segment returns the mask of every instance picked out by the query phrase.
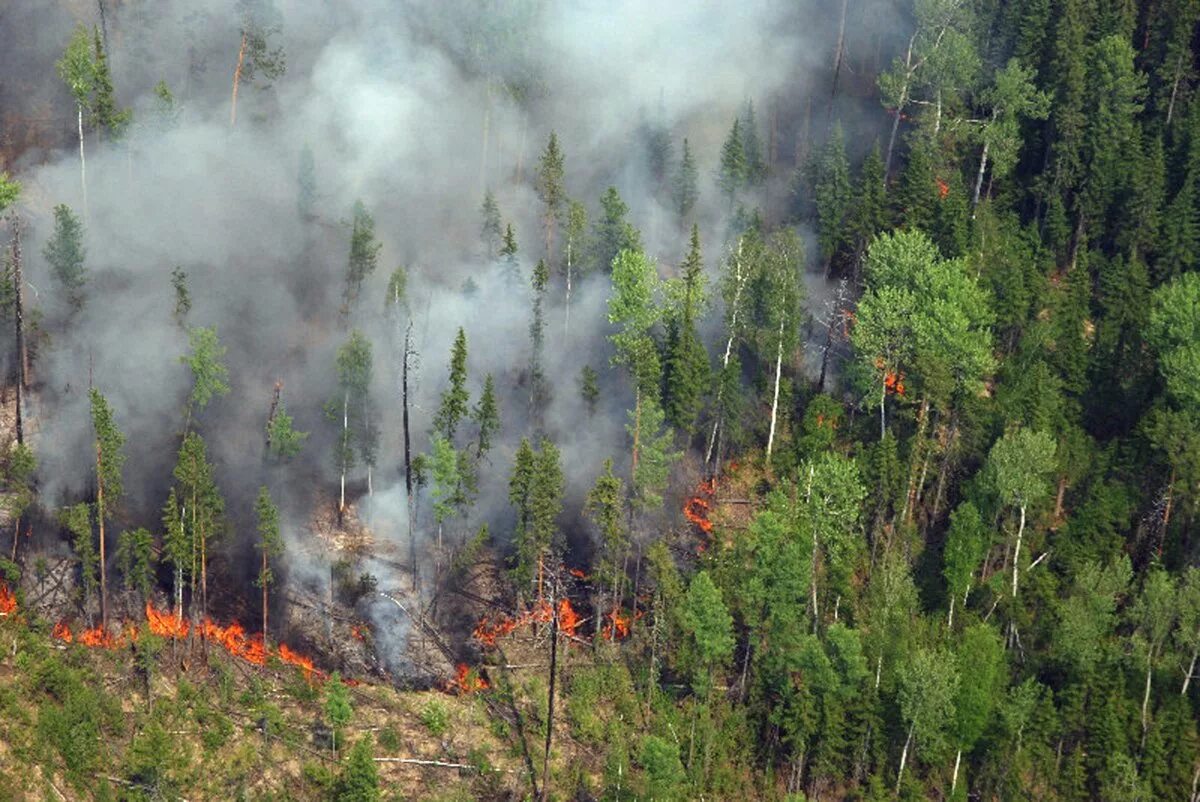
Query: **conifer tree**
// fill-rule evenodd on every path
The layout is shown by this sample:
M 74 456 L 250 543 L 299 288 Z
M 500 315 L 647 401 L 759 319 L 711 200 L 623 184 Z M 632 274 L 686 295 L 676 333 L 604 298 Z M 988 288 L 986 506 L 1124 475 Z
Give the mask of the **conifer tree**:
M 487 189 L 480 210 L 482 219 L 480 237 L 484 244 L 486 257 L 490 260 L 497 257 L 499 248 L 504 237 L 499 206 L 492 191 Z
M 505 226 L 502 245 L 498 254 L 504 258 L 504 274 L 507 281 L 511 284 L 517 284 L 520 280 L 520 270 L 517 259 L 518 247 L 514 231 L 511 222 Z
M 842 128 L 839 121 L 835 126 L 820 155 L 813 182 L 813 193 L 819 228 L 818 242 L 821 260 L 828 275 L 835 254 L 846 245 L 850 237 L 848 230 L 853 201 L 848 162 L 846 156 Z
M 588 494 L 585 505 L 585 513 L 600 532 L 601 555 L 597 571 L 598 584 L 611 592 L 610 607 L 615 608 L 620 604 L 625 567 L 629 545 L 628 532 L 623 523 L 623 501 L 624 489 L 622 480 L 613 474 L 611 458 L 605 460 L 603 471 Z M 596 630 L 599 631 L 599 614 L 596 618 Z
M 557 519 L 562 509 L 562 495 L 565 487 L 558 448 L 550 441 L 543 438 L 537 451 L 532 449 L 527 439 L 523 439 L 516 455 L 509 485 L 509 499 L 517 514 L 515 578 L 518 588 L 525 588 L 536 581 L 536 598 L 543 599 L 546 566 L 558 531 Z
M 587 407 L 589 415 L 594 415 L 600 393 L 596 371 L 589 365 L 585 364 L 581 369 L 579 379 L 579 386 L 580 396 Z
M 472 411 L 471 416 L 478 429 L 476 440 L 475 455 L 476 461 L 482 460 L 491 448 L 494 439 L 500 430 L 501 423 L 493 376 L 490 372 L 485 378 L 484 388 L 478 401 Z
M 337 735 L 350 721 L 353 715 L 353 709 L 349 694 L 348 688 L 342 680 L 339 672 L 334 672 L 326 684 L 324 711 L 330 725 L 331 735 L 331 746 L 335 759 L 337 754 Z M 369 742 L 365 739 L 359 744 L 368 744 L 367 750 L 369 755 Z
M 742 139 L 740 119 L 735 119 L 728 135 L 722 147 L 719 168 L 717 176 L 717 183 L 728 203 L 729 210 L 732 211 L 737 192 L 746 184 L 748 167 Z
M 559 147 L 556 134 L 551 132 L 546 148 L 539 162 L 536 185 L 537 193 L 544 206 L 542 221 L 543 225 L 545 246 L 545 260 L 552 263 L 554 259 L 554 237 L 567 200 L 564 185 L 564 157 Z
M 167 501 L 163 509 L 162 523 L 164 528 L 163 547 L 164 560 L 172 565 L 173 585 L 173 596 L 176 619 L 182 622 L 182 605 L 185 574 L 190 566 L 190 547 L 185 528 L 184 510 L 180 506 L 175 488 L 171 487 Z
M 259 490 L 255 505 L 258 539 L 256 546 L 260 553 L 261 562 L 255 585 L 261 589 L 262 621 L 262 638 L 264 647 L 268 646 L 269 630 L 268 624 L 269 602 L 269 589 L 276 581 L 271 564 L 272 559 L 281 556 L 284 551 L 284 544 L 280 533 L 279 512 L 272 499 L 269 491 L 264 484 Z
M 55 280 L 61 285 L 68 307 L 73 314 L 82 310 L 85 299 L 84 289 L 89 279 L 85 265 L 86 249 L 84 242 L 84 225 L 66 204 L 59 204 L 54 209 L 54 230 L 43 251 Z
M 444 439 L 453 444 L 459 423 L 469 415 L 469 396 L 466 386 L 467 339 L 463 328 L 459 327 L 452 349 L 449 367 L 449 385 L 442 395 L 439 407 L 434 420 L 434 428 Z
M 670 300 L 666 316 L 666 331 L 663 362 L 664 382 L 663 388 L 664 408 L 667 419 L 674 428 L 689 433 L 694 431 L 704 392 L 710 381 L 710 371 L 708 355 L 696 329 L 697 321 L 701 319 L 707 301 L 703 265 L 697 226 L 693 225 L 688 254 L 680 268 L 680 279 L 667 283 L 667 292 Z
M 127 109 L 123 110 L 118 108 L 107 60 L 107 56 L 98 28 L 93 26 L 93 72 L 94 96 L 91 103 L 91 122 L 96 129 L 104 132 L 110 141 L 120 140 L 127 129 L 133 114 Z
M 292 416 L 288 414 L 286 406 L 281 400 L 269 420 L 267 428 L 267 440 L 268 450 L 271 456 L 280 461 L 287 461 L 299 454 L 310 433 L 296 430 Z
M 382 797 L 379 785 L 378 772 L 372 754 L 372 743 L 370 737 L 366 736 L 359 740 L 351 750 L 334 787 L 333 802 L 378 802 Z
M 640 234 L 626 219 L 628 208 L 615 187 L 609 186 L 601 199 L 601 215 L 595 223 L 591 240 L 593 264 L 594 269 L 606 273 L 611 273 L 613 269 L 613 261 L 622 250 L 641 250 Z
M 112 411 L 105 397 L 93 387 L 89 392 L 95 444 L 96 486 L 96 517 L 99 533 L 99 559 L 101 602 L 101 625 L 107 628 L 108 614 L 106 555 L 106 522 L 114 508 L 118 507 L 123 493 L 122 473 L 125 457 L 123 450 L 125 439 L 114 421 Z
M 545 328 L 544 303 L 549 275 L 545 260 L 539 260 L 532 273 L 532 290 L 533 294 L 531 322 L 529 328 L 531 347 L 529 370 L 530 392 L 530 417 L 535 433 L 541 433 L 544 425 L 544 414 L 550 399 L 550 392 L 543 365 Z
M 698 197 L 698 171 L 694 162 L 688 139 L 684 137 L 682 155 L 678 170 L 673 178 L 672 187 L 672 198 L 681 226 L 686 222 L 696 204 Z

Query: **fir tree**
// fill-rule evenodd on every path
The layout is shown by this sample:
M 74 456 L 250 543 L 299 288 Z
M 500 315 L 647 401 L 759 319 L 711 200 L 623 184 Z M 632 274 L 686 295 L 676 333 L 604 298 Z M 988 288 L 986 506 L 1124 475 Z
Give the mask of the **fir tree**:
M 520 280 L 520 270 L 517 260 L 518 247 L 513 228 L 511 223 L 506 225 L 503 237 L 503 243 L 498 253 L 504 258 L 504 274 L 507 281 L 512 284 L 517 284 Z
M 678 283 L 669 285 L 669 294 L 673 295 L 667 320 L 663 362 L 664 382 L 664 411 L 672 426 L 689 434 L 694 431 L 705 389 L 710 384 L 710 371 L 708 354 L 696 330 L 697 321 L 701 319 L 706 303 L 705 283 L 698 228 L 693 224 L 688 255 L 681 266 L 681 275 Z
M 466 386 L 467 371 L 466 367 L 467 353 L 467 342 L 464 330 L 460 326 L 453 345 L 449 367 L 449 385 L 442 395 L 440 404 L 434 420 L 434 428 L 447 442 L 454 443 L 458 425 L 469 413 L 469 396 Z
M 552 132 L 539 163 L 536 186 L 538 196 L 544 205 L 543 218 L 543 225 L 545 240 L 545 260 L 552 263 L 554 257 L 554 238 L 566 201 L 564 183 L 564 156 L 559 148 L 556 134 Z
M 255 586 L 260 588 L 262 593 L 262 636 L 265 647 L 269 636 L 268 618 L 269 608 L 269 589 L 276 581 L 271 565 L 272 559 L 282 556 L 284 552 L 284 544 L 280 532 L 279 512 L 273 501 L 267 486 L 261 486 L 255 504 L 258 539 L 256 546 L 260 553 L 261 562 L 258 574 L 255 580 Z
M 472 419 L 478 428 L 476 440 L 475 457 L 477 461 L 482 460 L 491 448 L 495 436 L 499 433 L 501 424 L 498 403 L 496 397 L 493 376 L 489 372 L 485 379 L 484 388 L 478 401 L 472 411 Z
M 732 211 L 737 193 L 746 184 L 748 167 L 740 129 L 741 123 L 739 119 L 735 119 L 722 148 L 717 183 L 727 200 L 730 212 Z
M 688 219 L 698 199 L 698 171 L 694 162 L 688 139 L 684 137 L 682 155 L 678 170 L 673 178 L 672 187 L 672 200 L 681 225 Z
M 485 193 L 480 212 L 482 219 L 480 237 L 484 244 L 486 257 L 490 260 L 496 258 L 500 246 L 505 237 L 502 227 L 500 212 L 498 204 L 492 191 L 488 189 Z
M 54 230 L 44 249 L 44 255 L 50 266 L 53 277 L 61 285 L 68 306 L 72 313 L 77 313 L 82 309 L 85 299 L 84 288 L 89 280 L 85 266 L 86 250 L 83 240 L 85 226 L 67 205 L 59 204 L 54 209 Z

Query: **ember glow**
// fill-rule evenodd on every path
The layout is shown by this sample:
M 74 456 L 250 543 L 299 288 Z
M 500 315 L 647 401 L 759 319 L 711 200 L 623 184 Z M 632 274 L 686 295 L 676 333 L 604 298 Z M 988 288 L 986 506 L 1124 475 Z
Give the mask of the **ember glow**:
M 0 616 L 6 616 L 15 613 L 17 609 L 17 602 L 15 596 L 4 583 L 0 583 Z
M 517 616 L 500 615 L 492 620 L 485 616 L 477 625 L 473 632 L 473 637 L 485 646 L 495 647 L 498 639 L 507 636 L 520 627 L 527 624 L 540 623 L 547 623 L 552 620 L 554 613 L 550 603 L 544 600 L 539 600 L 532 608 Z
M 577 630 L 583 620 L 574 609 L 569 600 L 564 598 L 559 602 L 558 609 L 558 626 L 561 631 L 571 637 L 577 637 Z

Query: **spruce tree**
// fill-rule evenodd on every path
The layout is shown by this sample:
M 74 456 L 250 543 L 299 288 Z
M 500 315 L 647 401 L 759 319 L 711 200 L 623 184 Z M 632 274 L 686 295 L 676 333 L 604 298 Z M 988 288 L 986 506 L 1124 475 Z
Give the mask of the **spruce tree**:
M 93 387 L 89 392 L 94 435 L 96 482 L 96 517 L 99 533 L 99 559 L 101 602 L 101 625 L 107 627 L 108 611 L 106 557 L 106 522 L 114 509 L 118 507 L 123 493 L 122 475 L 125 458 L 123 451 L 125 439 L 114 420 L 111 408 L 103 395 Z
M 503 271 L 507 282 L 514 285 L 520 282 L 520 270 L 517 259 L 518 247 L 513 228 L 511 222 L 505 226 L 502 245 L 498 254 L 503 257 Z
M 753 102 L 748 101 L 741 123 L 741 138 L 745 164 L 745 183 L 749 186 L 758 186 L 765 180 L 767 169 L 761 144 Z
M 478 401 L 472 411 L 472 419 L 478 428 L 476 440 L 475 457 L 477 461 L 483 459 L 491 448 L 494 439 L 500 430 L 501 423 L 493 376 L 490 372 L 485 379 L 484 388 Z
M 628 208 L 615 187 L 609 186 L 601 199 L 601 215 L 595 224 L 592 236 L 593 265 L 595 270 L 610 273 L 613 268 L 613 261 L 622 250 L 640 250 L 640 234 L 626 219 Z
M 564 183 L 564 157 L 559 147 L 556 134 L 551 132 L 546 148 L 540 160 L 537 175 L 536 188 L 538 196 L 544 206 L 542 221 L 545 241 L 545 259 L 549 262 L 554 261 L 554 238 L 566 201 Z
M 490 260 L 495 259 L 504 236 L 499 207 L 493 192 L 489 188 L 485 193 L 480 211 L 482 219 L 480 237 L 484 244 L 486 257 Z
M 846 155 L 842 128 L 839 121 L 835 126 L 820 155 L 813 184 L 813 192 L 817 215 L 820 258 L 828 274 L 836 253 L 845 247 L 850 237 L 849 228 L 853 205 L 852 189 L 850 180 L 849 165 Z
M 469 414 L 469 396 L 466 386 L 467 370 L 466 366 L 467 354 L 467 340 L 463 328 L 459 327 L 453 346 L 449 366 L 449 385 L 442 395 L 439 407 L 434 420 L 434 428 L 444 439 L 453 444 L 459 423 Z
M 85 266 L 86 250 L 84 243 L 84 225 L 66 204 L 59 204 L 54 209 L 54 230 L 43 251 L 55 280 L 61 285 L 67 305 L 72 313 L 77 313 L 82 309 L 85 299 L 84 288 L 89 280 Z
M 728 203 L 729 210 L 732 211 L 737 194 L 747 181 L 748 165 L 742 139 L 740 119 L 735 119 L 728 135 L 722 147 L 717 182 Z
M 256 546 L 260 553 L 260 567 L 254 586 L 261 588 L 262 622 L 262 636 L 264 647 L 268 645 L 269 629 L 268 624 L 269 602 L 269 588 L 276 580 L 271 564 L 272 559 L 280 557 L 284 552 L 284 544 L 280 531 L 279 513 L 266 486 L 261 486 L 255 504 L 258 538 Z
M 681 266 L 681 275 L 677 282 L 668 285 L 668 292 L 672 296 L 666 324 L 663 366 L 664 377 L 663 404 L 667 419 L 673 427 L 690 434 L 694 431 L 704 392 L 710 381 L 710 370 L 708 354 L 695 327 L 701 318 L 707 301 L 698 227 L 693 225 L 688 255 Z
M 698 171 L 694 162 L 688 139 L 684 137 L 682 155 L 678 170 L 673 178 L 672 187 L 672 200 L 681 225 L 688 219 L 698 199 Z

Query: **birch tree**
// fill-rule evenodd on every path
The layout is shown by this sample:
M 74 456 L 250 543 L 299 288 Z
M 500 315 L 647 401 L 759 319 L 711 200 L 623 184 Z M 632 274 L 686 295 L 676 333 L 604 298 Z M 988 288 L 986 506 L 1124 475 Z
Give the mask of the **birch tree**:
M 123 450 L 125 439 L 114 420 L 111 408 L 103 395 L 93 387 L 89 392 L 94 435 L 96 490 L 96 519 L 99 532 L 99 557 L 101 612 L 101 626 L 106 628 L 108 621 L 108 606 L 106 556 L 106 522 L 114 508 L 119 505 L 123 492 L 122 474 L 125 457 Z
M 930 753 L 935 753 L 945 746 L 948 730 L 954 720 L 955 698 L 958 693 L 960 677 L 953 655 L 944 651 L 919 649 L 900 668 L 899 704 L 901 716 L 907 732 L 897 772 L 896 793 L 900 793 L 904 772 L 910 752 L 918 746 Z
M 1012 553 L 1012 597 L 1015 603 L 1018 593 L 1021 549 L 1029 507 L 1049 496 L 1051 488 L 1050 480 L 1055 468 L 1056 442 L 1046 433 L 1027 429 L 1019 429 L 1006 434 L 995 443 L 989 453 L 986 467 L 990 483 L 1006 508 L 1015 509 L 1019 515 Z
M 87 31 L 83 26 L 77 26 L 62 56 L 56 64 L 57 72 L 71 93 L 76 105 L 77 117 L 77 132 L 79 149 L 81 184 L 85 219 L 89 215 L 84 144 L 84 116 L 90 105 L 90 99 L 95 87 L 96 75 L 92 52 L 92 43 Z

